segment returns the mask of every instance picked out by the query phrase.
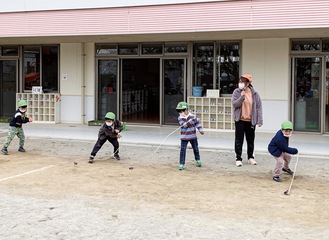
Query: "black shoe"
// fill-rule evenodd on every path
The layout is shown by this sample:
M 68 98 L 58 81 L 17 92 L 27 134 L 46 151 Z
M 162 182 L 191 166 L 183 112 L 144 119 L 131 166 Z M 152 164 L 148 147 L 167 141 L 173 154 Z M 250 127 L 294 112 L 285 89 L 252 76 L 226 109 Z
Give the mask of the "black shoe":
M 91 165 L 94 161 L 94 156 L 91 155 L 89 158 L 88 163 L 91 163 Z
M 114 154 L 114 158 L 117 160 L 120 160 L 120 156 L 118 154 Z
M 8 152 L 7 148 L 2 148 L 1 152 L 5 155 L 9 154 L 8 153 Z
M 293 174 L 293 172 L 290 168 L 284 169 L 286 168 L 282 168 L 282 171 L 287 173 L 291 175 Z
M 26 152 L 26 151 L 23 147 L 19 147 L 18 151 L 21 152 Z
M 279 177 L 273 177 L 273 180 L 277 182 L 282 182 L 281 178 Z

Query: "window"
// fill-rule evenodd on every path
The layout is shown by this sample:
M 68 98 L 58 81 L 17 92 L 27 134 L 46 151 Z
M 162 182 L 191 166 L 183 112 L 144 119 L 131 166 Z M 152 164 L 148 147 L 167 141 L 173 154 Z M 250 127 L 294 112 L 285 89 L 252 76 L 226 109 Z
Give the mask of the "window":
M 202 86 L 203 88 L 203 96 L 206 92 L 206 89 L 213 89 L 214 63 L 213 65 L 214 57 L 214 43 L 198 43 L 193 45 L 193 50 L 193 86 Z
M 96 55 L 117 55 L 118 53 L 117 45 L 113 44 L 109 44 L 111 45 L 96 45 Z
M 161 43 L 159 44 L 156 43 L 152 44 L 142 44 L 142 54 L 145 55 L 162 55 L 162 45 Z
M 164 48 L 165 54 L 175 54 L 175 53 L 179 54 L 183 53 L 187 53 L 188 48 L 187 47 L 187 43 L 165 43 L 165 50 Z
M 33 86 L 42 86 L 45 93 L 46 92 L 54 92 L 58 91 L 58 54 L 58 46 L 23 46 L 23 90 L 31 90 Z
M 219 56 L 217 56 L 217 65 L 218 73 L 216 78 L 216 82 L 218 85 L 218 78 L 219 80 L 220 94 L 232 94 L 234 89 L 235 89 L 239 78 L 239 71 L 240 51 L 238 42 L 234 43 L 230 42 L 221 42 L 219 45 Z
M 203 95 L 205 95 L 207 89 L 220 89 L 220 94 L 231 94 L 236 87 L 239 78 L 240 58 L 240 42 L 220 42 L 216 43 L 195 43 L 193 46 L 193 86 L 203 86 Z
M 308 52 L 320 51 L 320 40 L 293 40 L 291 46 L 291 51 L 304 51 L 302 52 L 310 51 Z
M 138 44 L 133 44 L 125 45 L 127 44 L 123 44 L 118 46 L 119 51 L 119 55 L 138 55 Z
M 40 86 L 40 47 L 38 46 L 28 46 L 24 47 L 23 77 L 23 80 L 24 90 L 31 90 L 33 85 L 34 86 Z
M 57 92 L 58 90 L 58 81 L 59 77 L 58 70 L 58 47 L 56 46 L 43 46 L 42 49 L 42 83 L 43 91 L 46 92 Z
M 322 51 L 325 52 L 329 52 L 329 40 L 323 40 L 322 43 Z
M 18 46 L 2 46 L 1 49 L 1 56 L 14 56 L 18 57 L 19 53 Z

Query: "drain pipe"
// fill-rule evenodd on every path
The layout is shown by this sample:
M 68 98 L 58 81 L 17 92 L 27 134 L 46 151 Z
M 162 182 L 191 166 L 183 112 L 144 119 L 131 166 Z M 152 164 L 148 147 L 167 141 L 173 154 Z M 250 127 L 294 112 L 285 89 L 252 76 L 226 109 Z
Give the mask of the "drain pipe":
M 81 124 L 84 125 L 85 121 L 85 115 L 86 117 L 85 110 L 85 90 L 86 86 L 85 73 L 86 62 L 85 57 L 86 59 L 85 47 L 85 43 L 81 43 L 82 60 L 81 61 L 81 76 L 82 80 L 81 85 Z

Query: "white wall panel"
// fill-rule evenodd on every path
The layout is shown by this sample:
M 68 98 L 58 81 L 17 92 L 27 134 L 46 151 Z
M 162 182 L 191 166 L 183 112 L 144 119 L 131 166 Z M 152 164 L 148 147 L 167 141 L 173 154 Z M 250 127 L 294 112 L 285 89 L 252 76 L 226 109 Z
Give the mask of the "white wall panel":
M 60 90 L 62 95 L 81 95 L 82 77 L 82 57 L 81 44 L 69 43 L 67 44 L 61 44 L 60 47 Z M 66 80 L 62 78 L 65 74 L 67 76 Z
M 263 99 L 276 100 L 288 100 L 290 90 L 289 87 L 289 46 L 289 39 L 249 39 L 243 40 L 242 47 L 242 73 L 249 73 L 253 75 L 254 79 L 253 84 L 255 88 L 261 95 Z
M 289 84 L 289 39 L 249 39 L 247 40 L 243 40 L 242 49 L 242 73 L 248 73 L 253 75 L 253 85 L 260 95 L 263 103 L 263 111 L 264 125 L 259 131 L 274 131 L 280 128 L 280 125 L 283 120 L 289 119 L 289 91 L 290 93 Z
M 289 102 L 287 101 L 274 101 L 264 100 L 262 101 L 263 107 L 263 114 L 264 124 L 261 128 L 257 128 L 259 132 L 260 131 L 266 131 L 275 132 L 280 129 L 280 128 L 282 121 L 289 120 L 289 114 L 287 110 L 289 107 Z
M 72 96 L 62 95 L 61 98 L 61 105 L 60 109 L 61 113 L 61 117 L 60 122 L 63 123 L 81 123 L 81 96 Z

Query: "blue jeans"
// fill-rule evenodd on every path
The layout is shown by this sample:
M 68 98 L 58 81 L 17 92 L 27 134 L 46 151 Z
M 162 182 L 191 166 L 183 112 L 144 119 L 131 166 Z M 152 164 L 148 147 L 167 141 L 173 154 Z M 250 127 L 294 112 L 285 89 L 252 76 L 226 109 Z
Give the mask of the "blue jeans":
M 188 143 L 189 142 L 190 142 L 193 149 L 194 154 L 195 158 L 195 160 L 200 160 L 200 156 L 198 147 L 198 143 L 197 139 L 192 139 L 194 140 L 181 140 L 180 157 L 180 164 L 184 165 L 185 164 L 186 154 L 186 150 Z

